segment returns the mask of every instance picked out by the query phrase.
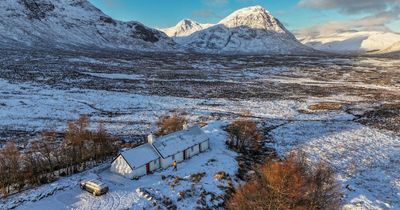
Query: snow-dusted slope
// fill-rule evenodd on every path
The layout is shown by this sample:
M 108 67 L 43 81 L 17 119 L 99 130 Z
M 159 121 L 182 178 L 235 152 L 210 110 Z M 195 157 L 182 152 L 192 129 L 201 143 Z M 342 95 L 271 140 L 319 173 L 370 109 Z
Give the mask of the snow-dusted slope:
M 339 53 L 364 53 L 377 51 L 385 49 L 389 47 L 394 43 L 400 40 L 400 34 L 393 33 L 389 32 L 373 31 L 363 31 L 361 32 L 350 32 L 338 33 L 330 35 L 324 36 L 314 37 L 316 38 L 306 37 L 300 38 L 300 41 L 305 44 L 318 50 Z
M 187 19 L 185 19 L 181 21 L 175 26 L 170 28 L 163 29 L 159 29 L 168 35 L 170 37 L 177 37 L 188 36 L 195 32 L 211 27 L 214 24 L 205 24 L 199 23 L 195 21 Z
M 241 9 L 233 13 L 213 26 L 193 32 L 194 28 L 192 28 L 189 36 L 185 36 L 175 37 L 175 41 L 181 44 L 187 49 L 191 51 L 205 53 L 217 53 L 240 54 L 294 54 L 309 53 L 313 51 L 302 44 L 275 18 L 270 13 L 260 6 L 255 6 Z
M 379 52 L 380 53 L 400 53 L 400 41 L 393 44 L 393 45 Z
M 16 46 L 40 48 L 40 47 L 53 48 L 86 47 L 113 48 L 135 50 L 142 50 L 146 51 L 159 50 L 169 51 L 175 48 L 175 42 L 163 33 L 145 26 L 137 22 L 123 22 L 114 20 L 103 13 L 86 0 L 0 0 L 0 47 L 12 47 Z

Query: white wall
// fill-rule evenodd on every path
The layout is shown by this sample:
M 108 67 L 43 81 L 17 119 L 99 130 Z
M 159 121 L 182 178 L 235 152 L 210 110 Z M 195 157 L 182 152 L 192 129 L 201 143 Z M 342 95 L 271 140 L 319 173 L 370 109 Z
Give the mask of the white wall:
M 203 152 L 206 151 L 209 147 L 209 140 L 206 141 L 201 143 L 201 151 L 199 152 Z
M 171 155 L 170 157 L 164 158 L 166 159 L 161 159 L 161 167 L 165 169 L 171 166 L 173 162 Z
M 132 178 L 137 178 L 143 176 L 147 174 L 146 167 L 146 165 L 142 166 L 138 168 L 135 168 L 133 171 L 131 179 Z
M 136 178 L 146 175 L 147 173 L 146 165 L 144 165 L 140 167 L 133 170 L 130 167 L 123 157 L 121 155 L 119 156 L 118 156 L 116 160 L 112 162 L 110 170 L 115 173 L 119 174 L 129 179 Z M 152 171 L 156 170 L 160 168 L 160 160 L 158 159 L 150 162 L 150 171 Z M 171 164 L 172 166 L 172 161 Z
M 189 158 L 202 152 L 206 151 L 209 147 L 209 140 L 206 141 L 201 143 L 201 147 L 202 151 L 200 151 L 200 145 L 195 145 L 193 148 L 193 152 L 191 148 L 189 148 L 187 150 L 187 158 Z M 162 159 L 161 157 L 161 168 L 165 169 L 171 166 L 172 166 L 173 161 L 172 156 L 170 156 L 165 159 Z M 175 155 L 175 159 L 178 163 L 184 161 L 183 156 L 183 151 Z
M 135 168 L 133 172 L 133 177 L 136 178 L 146 175 L 147 175 L 147 168 L 146 166 L 147 164 L 144 165 L 139 167 L 140 168 Z M 151 172 L 160 168 L 160 163 L 158 158 L 157 160 L 151 161 L 150 164 L 150 172 Z
M 133 171 L 132 170 L 125 160 L 120 154 L 116 159 L 112 162 L 110 170 L 115 173 L 119 174 L 127 178 L 131 179 L 133 175 Z
M 178 152 L 180 153 L 175 154 L 175 159 L 172 158 L 172 156 L 170 156 L 165 159 L 161 159 L 161 167 L 165 169 L 171 166 L 172 166 L 173 161 L 176 160 L 178 163 L 183 161 L 183 152 Z
M 154 171 L 160 168 L 160 159 L 162 158 L 160 158 L 154 161 L 150 162 L 150 171 Z
M 199 145 L 196 145 L 188 149 L 188 158 L 189 158 L 195 155 L 200 153 L 199 149 Z M 193 151 L 192 149 L 193 147 Z

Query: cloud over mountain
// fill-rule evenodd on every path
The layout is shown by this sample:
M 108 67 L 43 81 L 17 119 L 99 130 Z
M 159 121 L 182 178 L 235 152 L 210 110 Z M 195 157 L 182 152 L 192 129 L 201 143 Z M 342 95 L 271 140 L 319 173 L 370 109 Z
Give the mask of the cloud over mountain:
M 353 20 L 337 21 L 332 21 L 311 27 L 299 30 L 295 33 L 301 36 L 307 36 L 314 37 L 322 35 L 325 35 L 347 31 L 358 30 L 372 30 L 387 31 L 391 31 L 385 25 L 399 18 L 400 8 L 393 8 L 393 9 L 385 11 L 358 19 Z

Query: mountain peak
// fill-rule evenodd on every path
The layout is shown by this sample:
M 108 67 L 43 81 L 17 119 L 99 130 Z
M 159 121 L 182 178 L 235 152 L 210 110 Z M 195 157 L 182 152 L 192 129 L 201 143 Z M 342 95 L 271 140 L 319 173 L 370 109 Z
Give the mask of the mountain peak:
M 269 11 L 260 6 L 253 6 L 237 10 L 216 24 L 201 24 L 187 19 L 180 22 L 177 26 L 163 30 L 168 36 L 172 37 L 178 43 L 185 47 L 188 51 L 206 53 L 247 54 L 279 54 L 312 53 L 313 50 L 303 45 L 275 18 L 272 15 Z
M 179 22 L 178 23 L 176 26 L 182 25 L 186 25 L 197 24 L 197 22 L 190 19 L 184 19 Z
M 211 24 L 202 24 L 192 20 L 188 19 L 183 19 L 175 26 L 170 28 L 162 29 L 160 30 L 162 31 L 168 35 L 170 37 L 177 37 L 188 36 L 197 31 L 199 31 L 207 28 L 213 25 Z
M 258 29 L 277 32 L 278 33 L 286 33 L 288 32 L 278 20 L 274 17 L 273 17 L 271 13 L 264 8 L 260 6 L 251 6 L 253 7 L 248 7 L 240 9 L 234 12 L 219 22 L 221 24 L 229 28 L 243 27 L 247 27 L 253 29 Z
M 265 12 L 269 13 L 269 11 L 268 11 L 263 7 L 259 5 L 254 5 L 256 6 L 245 7 L 238 10 L 233 13 L 237 13 L 240 12 L 253 13 Z

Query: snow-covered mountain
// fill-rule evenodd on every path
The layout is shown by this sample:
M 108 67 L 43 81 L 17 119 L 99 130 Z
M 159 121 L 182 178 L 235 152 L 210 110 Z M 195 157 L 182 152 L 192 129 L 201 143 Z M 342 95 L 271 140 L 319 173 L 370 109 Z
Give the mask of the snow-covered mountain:
M 216 24 L 210 26 L 204 27 L 204 25 L 191 22 L 183 25 L 184 30 L 181 29 L 182 24 L 178 24 L 176 27 L 164 30 L 171 36 L 171 33 L 175 41 L 182 45 L 189 51 L 204 53 L 217 53 L 240 54 L 300 54 L 313 52 L 313 50 L 303 45 L 275 18 L 270 13 L 260 6 L 254 6 L 241 9 L 233 13 Z M 183 34 L 189 34 L 186 36 Z
M 174 27 L 160 31 L 149 28 L 138 22 L 125 22 L 114 20 L 95 7 L 87 0 L 0 0 L 0 48 L 11 47 L 52 48 L 70 49 L 77 48 L 105 48 L 144 51 L 185 51 L 207 53 L 260 54 L 299 54 L 312 52 L 312 49 L 303 45 L 276 19 L 267 11 L 259 6 L 244 8 L 233 13 L 216 24 L 202 24 L 189 20 L 183 20 Z
M 170 28 L 163 29 L 159 29 L 168 35 L 170 37 L 177 37 L 188 36 L 195 32 L 206 29 L 214 25 L 212 24 L 202 24 L 192 20 L 186 19 L 185 19 L 181 21 L 175 26 Z
M 346 53 L 351 54 L 356 53 L 356 54 L 360 53 L 375 52 L 385 49 L 389 47 L 394 43 L 400 41 L 400 34 L 390 32 L 374 31 L 354 31 L 350 32 L 337 33 L 329 35 L 314 37 L 303 37 L 298 39 L 304 44 L 318 50 L 337 53 Z
M 379 53 L 399 53 L 400 55 L 400 41 L 395 43 L 394 44 L 387 48 L 383 50 L 379 51 Z
M 106 15 L 86 0 L 0 0 L 0 47 L 13 47 L 17 46 L 38 48 L 42 47 L 47 48 L 67 48 L 71 47 L 104 48 L 113 48 L 133 50 L 156 51 L 167 51 L 176 49 L 176 43 L 170 38 L 163 33 L 157 30 L 149 28 L 138 22 L 124 22 L 115 20 Z

